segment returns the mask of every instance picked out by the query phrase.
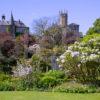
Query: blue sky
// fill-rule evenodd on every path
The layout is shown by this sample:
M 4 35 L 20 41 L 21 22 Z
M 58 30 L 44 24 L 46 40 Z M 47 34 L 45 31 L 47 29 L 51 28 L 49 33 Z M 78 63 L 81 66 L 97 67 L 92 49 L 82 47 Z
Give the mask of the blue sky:
M 68 23 L 78 23 L 80 26 L 80 32 L 81 30 L 84 34 L 85 33 L 95 20 L 95 19 L 100 17 L 100 0 L 0 0 L 0 16 L 2 16 L 2 14 L 5 14 L 8 21 L 10 19 L 10 15 L 12 10 L 15 20 L 19 20 L 19 19 L 23 21 L 26 25 L 30 27 L 32 31 L 32 26 L 33 20 L 43 17 L 48 16 L 46 17 L 51 17 L 58 16 L 59 14 L 59 10 L 68 10 Z

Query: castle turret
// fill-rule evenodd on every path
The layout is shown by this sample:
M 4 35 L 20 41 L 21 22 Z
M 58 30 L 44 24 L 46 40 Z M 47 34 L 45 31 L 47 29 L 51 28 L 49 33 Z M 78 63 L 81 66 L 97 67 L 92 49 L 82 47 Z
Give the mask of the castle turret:
M 63 11 L 65 12 L 61 11 L 59 12 L 60 16 L 60 23 L 59 23 L 62 28 L 63 28 L 67 27 L 68 23 L 68 15 L 67 11 Z
M 11 33 L 14 38 L 15 38 L 15 25 L 13 15 L 11 12 Z

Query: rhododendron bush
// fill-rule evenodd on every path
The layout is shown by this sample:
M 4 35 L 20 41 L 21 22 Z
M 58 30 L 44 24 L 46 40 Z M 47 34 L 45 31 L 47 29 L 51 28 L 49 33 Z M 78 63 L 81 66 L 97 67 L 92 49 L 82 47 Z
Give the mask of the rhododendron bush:
M 68 47 L 68 48 L 65 52 L 65 53 L 60 56 L 57 60 L 58 63 L 60 68 L 66 69 L 67 74 L 69 74 L 72 78 L 77 79 L 79 79 L 81 81 L 93 81 L 98 79 L 98 77 L 100 70 L 100 37 L 96 37 L 96 38 L 91 39 L 87 42 L 76 42 L 72 45 Z

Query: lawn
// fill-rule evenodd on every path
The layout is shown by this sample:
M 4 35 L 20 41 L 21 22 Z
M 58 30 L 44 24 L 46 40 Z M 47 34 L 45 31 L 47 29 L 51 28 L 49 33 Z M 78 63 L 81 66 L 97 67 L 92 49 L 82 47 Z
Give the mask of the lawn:
M 46 92 L 30 92 L 24 91 L 26 92 L 0 92 L 0 100 L 100 100 L 100 94 L 99 93 L 89 94 L 78 94 L 64 93 L 60 93 Z

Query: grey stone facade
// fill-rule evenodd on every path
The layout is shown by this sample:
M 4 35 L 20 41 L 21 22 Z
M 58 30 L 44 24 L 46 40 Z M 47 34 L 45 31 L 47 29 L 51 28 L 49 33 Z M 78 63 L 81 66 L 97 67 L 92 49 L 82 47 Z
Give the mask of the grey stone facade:
M 60 15 L 60 19 L 59 24 L 61 28 L 62 26 L 63 30 L 64 28 L 67 29 L 67 33 L 68 31 L 79 32 L 79 25 L 75 23 L 68 24 L 68 15 L 67 11 L 65 12 L 60 11 L 59 13 Z
M 68 43 L 66 44 L 73 43 L 78 40 L 78 39 L 82 37 L 82 34 L 80 34 L 79 29 L 79 25 L 75 23 L 68 24 L 68 15 L 67 11 L 62 12 L 64 11 L 60 11 L 60 13 L 59 11 L 60 16 L 59 20 L 60 18 L 59 23 L 60 28 L 61 26 L 62 32 L 62 41 L 64 44 Z
M 0 21 L 0 33 L 7 33 L 7 32 L 12 34 L 13 37 L 14 35 L 14 37 L 19 34 L 24 33 L 29 33 L 29 27 L 26 26 L 23 22 L 19 20 L 20 21 L 15 21 L 12 14 L 11 13 L 11 17 L 10 21 L 7 21 L 5 15 L 3 15 L 1 20 Z

